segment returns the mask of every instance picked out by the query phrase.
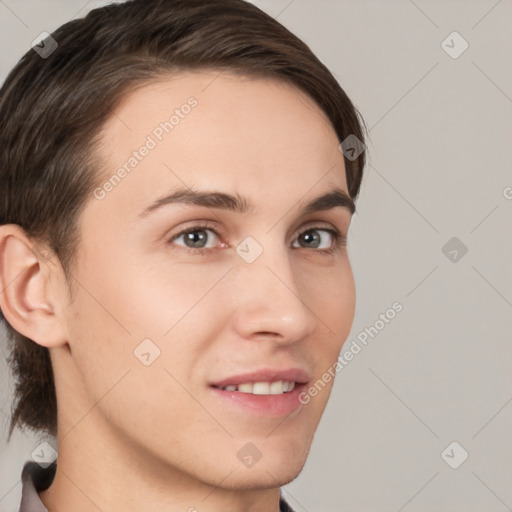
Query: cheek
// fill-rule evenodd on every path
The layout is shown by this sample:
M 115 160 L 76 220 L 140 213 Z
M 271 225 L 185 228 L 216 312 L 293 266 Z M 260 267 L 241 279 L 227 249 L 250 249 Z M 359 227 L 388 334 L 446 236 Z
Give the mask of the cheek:
M 313 336 L 308 345 L 310 357 L 314 360 L 315 373 L 309 388 L 304 391 L 303 399 L 309 415 L 319 421 L 328 402 L 337 373 L 336 364 L 343 345 L 349 336 L 353 321 L 355 309 L 355 285 L 351 268 L 348 263 L 339 268 L 328 277 L 316 281 L 317 285 L 311 293 L 311 308 L 318 317 L 318 334 Z
M 207 290 L 209 283 L 188 287 L 184 274 L 167 277 L 175 285 L 171 289 L 164 280 L 153 281 L 146 275 L 130 276 L 116 270 L 116 280 L 110 272 L 108 286 L 94 287 L 84 274 L 80 279 L 83 285 L 77 293 L 69 317 L 70 344 L 74 366 L 81 377 L 79 407 L 81 417 L 95 404 L 91 418 L 104 417 L 112 424 L 136 437 L 138 431 L 151 438 L 162 437 L 161 425 L 170 423 L 170 416 L 180 410 L 178 417 L 173 419 L 173 428 L 166 440 L 170 443 L 173 433 L 196 421 L 197 410 L 190 407 L 190 397 L 178 383 L 185 383 L 188 390 L 190 375 L 195 373 L 198 355 L 201 351 L 200 316 L 205 314 L 204 307 L 209 307 L 207 301 L 194 305 Z M 94 280 L 101 275 L 97 271 Z M 204 428 L 200 422 L 196 428 Z M 132 414 L 137 409 L 141 414 Z
M 130 251 L 118 251 L 118 257 L 109 261 L 96 261 L 95 270 L 82 276 L 97 303 L 90 305 L 99 319 L 105 318 L 105 326 L 108 331 L 128 335 L 135 340 L 163 336 L 187 319 L 190 312 L 199 306 L 204 307 L 203 299 L 230 267 L 219 264 L 199 263 L 201 257 L 190 256 L 186 263 L 173 260 L 164 250 L 152 258 L 139 254 L 130 255 Z
M 336 338 L 336 345 L 340 348 L 350 332 L 355 312 L 355 284 L 351 266 L 346 255 L 335 265 L 328 269 L 319 268 L 315 272 L 305 269 L 302 274 L 304 278 L 303 284 L 305 291 L 304 301 L 316 316 L 320 327 L 327 333 L 326 337 Z
M 129 288 L 126 292 L 133 304 L 125 303 L 123 313 L 132 329 L 138 336 L 162 338 L 167 341 L 184 329 L 193 330 L 212 324 L 217 316 L 216 309 L 222 307 L 222 298 L 215 290 L 217 284 L 221 282 L 223 276 L 229 268 L 221 265 L 175 265 L 177 264 L 140 272 L 132 280 Z
M 314 382 L 322 380 L 312 391 L 310 398 L 312 410 L 316 410 L 317 414 L 321 414 L 328 400 L 334 381 L 335 365 L 344 344 L 350 333 L 354 317 L 355 307 L 355 285 L 352 270 L 347 258 L 343 263 L 330 273 L 318 275 L 316 280 L 310 281 L 310 292 L 308 305 L 317 316 L 318 322 L 318 334 L 313 336 L 308 345 L 311 358 L 315 361 L 315 375 Z

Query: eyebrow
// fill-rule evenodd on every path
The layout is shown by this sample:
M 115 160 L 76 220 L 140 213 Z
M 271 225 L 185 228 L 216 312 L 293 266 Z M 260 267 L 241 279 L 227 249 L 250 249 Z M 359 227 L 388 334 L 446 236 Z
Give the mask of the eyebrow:
M 178 189 L 167 195 L 156 200 L 142 211 L 136 218 L 143 218 L 167 205 L 176 204 L 191 204 L 210 208 L 226 210 L 241 214 L 253 211 L 254 207 L 247 199 L 238 195 L 233 195 L 217 191 L 195 191 L 191 189 Z M 319 211 L 323 211 L 338 207 L 342 207 L 349 211 L 351 215 L 355 213 L 356 208 L 353 200 L 343 189 L 335 188 L 311 201 L 303 207 L 302 212 L 305 215 Z

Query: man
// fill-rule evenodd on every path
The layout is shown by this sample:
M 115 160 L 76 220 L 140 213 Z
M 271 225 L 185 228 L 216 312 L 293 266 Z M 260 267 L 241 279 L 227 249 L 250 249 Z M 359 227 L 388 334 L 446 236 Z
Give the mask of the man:
M 364 168 L 363 135 L 357 112 L 334 78 L 302 42 L 256 7 L 241 0 L 131 1 L 98 9 L 52 33 L 57 48 L 44 58 L 30 51 L 8 77 L 0 92 L 2 203 L 0 213 L 0 305 L 10 333 L 12 368 L 19 381 L 11 429 L 24 426 L 53 435 L 58 459 L 53 465 L 26 462 L 21 510 L 51 510 L 281 511 L 289 509 L 279 489 L 300 474 L 332 386 L 332 368 L 351 328 L 356 292 L 345 242 Z M 327 384 L 308 398 L 318 380 Z

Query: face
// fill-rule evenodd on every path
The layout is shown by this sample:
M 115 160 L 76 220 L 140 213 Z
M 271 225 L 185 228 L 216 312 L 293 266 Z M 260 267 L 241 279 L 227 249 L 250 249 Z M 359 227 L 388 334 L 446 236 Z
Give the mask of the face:
M 353 322 L 355 295 L 353 277 L 345 243 L 352 215 L 343 196 L 347 191 L 344 163 L 334 130 L 323 113 L 308 96 L 291 86 L 274 81 L 207 72 L 188 72 L 144 86 L 125 96 L 101 132 L 102 180 L 79 217 L 81 238 L 74 277 L 77 291 L 62 313 L 69 342 L 69 359 L 53 360 L 61 370 L 57 380 L 60 426 L 70 439 L 86 431 L 88 438 L 110 439 L 119 449 L 162 474 L 177 473 L 215 485 L 229 474 L 222 487 L 273 488 L 293 480 L 302 468 L 333 383 L 331 378 L 304 406 L 299 398 L 334 365 Z M 324 200 L 308 209 L 307 205 L 325 194 Z

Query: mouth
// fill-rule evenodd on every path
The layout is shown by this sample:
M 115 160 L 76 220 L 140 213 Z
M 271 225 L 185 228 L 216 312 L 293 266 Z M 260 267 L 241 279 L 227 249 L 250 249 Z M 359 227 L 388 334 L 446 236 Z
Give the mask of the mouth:
M 213 385 L 212 387 L 226 391 L 232 392 L 234 391 L 256 395 L 280 395 L 291 392 L 295 387 L 297 383 L 294 381 L 286 381 L 280 380 L 273 382 L 266 382 L 264 381 L 251 383 L 251 382 L 239 384 L 240 385 L 229 385 L 221 387 Z
M 227 389 L 221 388 L 214 386 L 210 386 L 214 399 L 219 401 L 219 409 L 233 410 L 235 413 L 240 412 L 242 421 L 255 417 L 263 417 L 278 418 L 291 415 L 299 412 L 304 404 L 300 400 L 300 395 L 306 388 L 307 384 L 301 384 L 278 381 L 273 383 L 263 382 L 251 383 L 245 389 L 243 384 L 239 386 L 241 389 L 232 390 L 232 386 L 226 386 Z M 290 390 L 284 391 L 285 385 L 290 385 Z M 274 393 L 270 393 L 271 385 Z M 250 385 L 252 390 L 248 389 Z
M 249 413 L 251 417 L 255 416 L 276 418 L 290 415 L 294 413 L 298 414 L 304 404 L 299 399 L 300 395 L 306 388 L 308 383 L 311 379 L 310 374 L 301 369 L 290 369 L 288 370 L 264 370 L 228 378 L 209 385 L 211 391 L 215 400 L 219 401 L 220 407 L 242 413 L 245 419 Z

